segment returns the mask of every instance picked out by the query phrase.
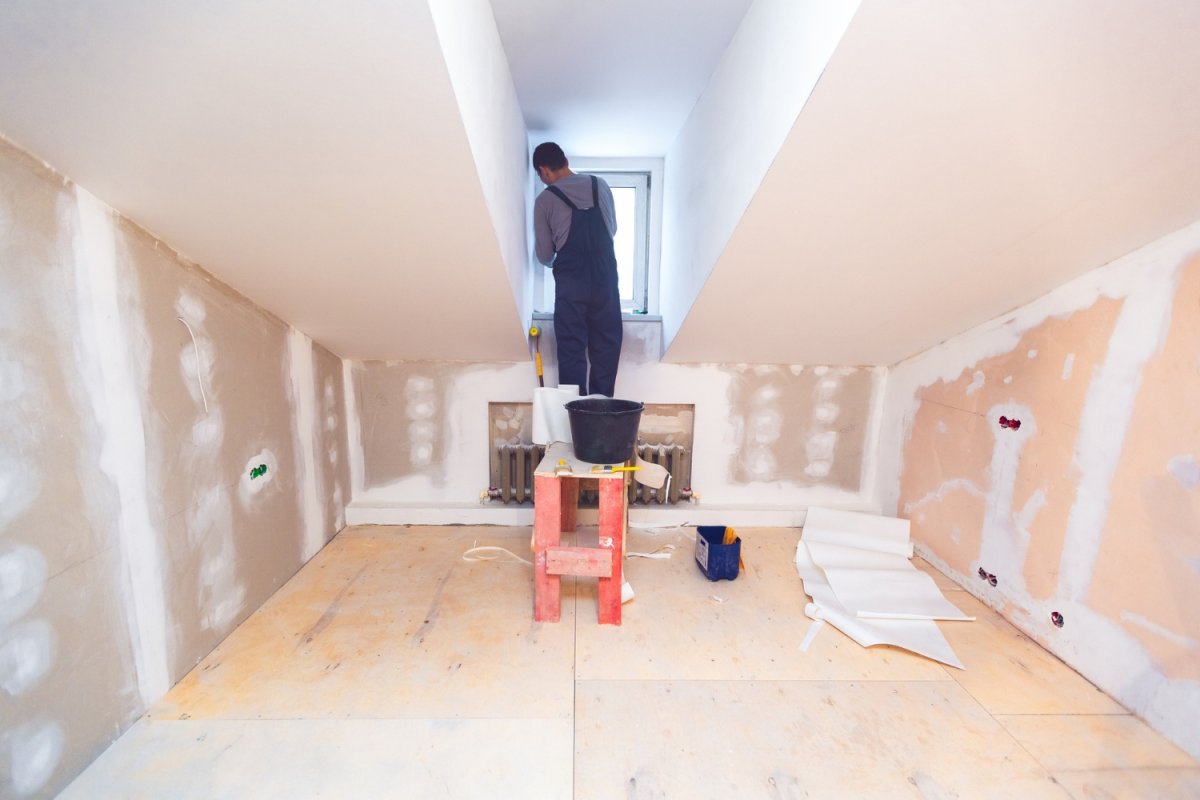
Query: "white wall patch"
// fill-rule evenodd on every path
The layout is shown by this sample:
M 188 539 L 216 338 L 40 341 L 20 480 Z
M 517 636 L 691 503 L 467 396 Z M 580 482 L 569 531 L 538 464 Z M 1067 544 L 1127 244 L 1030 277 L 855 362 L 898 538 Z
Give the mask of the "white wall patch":
M 1109 490 L 1126 437 L 1146 362 L 1161 349 L 1169 328 L 1178 271 L 1171 269 L 1143 270 L 1144 279 L 1125 300 L 1111 335 L 1104 362 L 1095 372 L 1088 389 L 1080 420 L 1074 462 L 1080 473 L 1076 499 L 1070 512 L 1061 556 L 1058 591 L 1060 596 L 1082 601 L 1090 585 L 1109 508 Z
M 301 557 L 306 561 L 318 552 L 325 543 L 325 528 L 322 498 L 326 496 L 320 483 L 321 474 L 318 469 L 317 450 L 319 435 L 317 409 L 317 391 L 313 361 L 313 342 L 308 336 L 293 327 L 289 330 L 288 345 L 290 364 L 290 377 L 295 410 L 297 454 L 300 482 L 303 487 L 303 499 L 301 508 L 304 537 Z
M 1042 505 L 1045 497 L 1037 493 L 1030 499 L 1021 515 L 1014 515 L 1015 489 L 1022 451 L 1028 441 L 1036 432 L 1036 422 L 1032 409 L 1016 404 L 1000 404 L 990 408 L 987 413 L 995 441 L 988 473 L 990 480 L 986 495 L 983 527 L 978 565 L 1016 587 L 1024 587 L 1022 566 L 1028 549 L 1029 537 L 1027 526 L 1020 524 L 1026 516 L 1030 523 L 1041 506 L 1036 501 L 1040 495 Z M 1003 427 L 996 422 L 1001 416 L 1022 421 L 1019 429 Z
M 61 760 L 65 739 L 64 731 L 58 723 L 50 721 L 39 721 L 15 727 L 7 732 L 6 739 L 12 786 L 17 797 L 31 795 L 44 787 Z
M 1120 616 L 1122 620 L 1146 629 L 1178 646 L 1193 650 L 1200 649 L 1200 642 L 1170 630 L 1154 622 L 1139 614 L 1126 611 L 1122 611 Z
M 985 374 L 981 371 L 975 371 L 973 375 L 973 380 L 966 388 L 966 394 L 971 395 L 973 394 L 983 387 L 986 380 Z
M 47 565 L 44 557 L 40 551 L 27 545 L 5 542 L 0 545 L 0 625 L 15 621 L 31 611 L 40 597 L 47 577 Z
M 44 620 L 36 619 L 15 624 L 0 630 L 0 688 L 10 696 L 17 696 L 33 688 L 49 671 L 53 664 L 56 650 L 56 639 L 53 628 Z
M 249 459 L 242 471 L 239 483 L 239 498 L 242 502 L 244 507 L 248 506 L 250 499 L 262 492 L 266 487 L 272 483 L 278 473 L 278 461 L 273 452 L 268 449 L 263 449 Z
M 831 424 L 836 420 L 840 413 L 840 409 L 837 404 L 830 402 L 818 403 L 814 410 L 814 419 L 823 424 Z
M 963 478 L 956 478 L 944 482 L 934 491 L 917 500 L 906 503 L 902 511 L 911 518 L 912 514 L 927 504 L 935 501 L 940 503 L 950 492 L 964 491 L 973 496 L 980 498 L 986 498 L 985 493 L 970 480 Z
M 232 504 L 227 486 L 217 485 L 201 491 L 186 515 L 189 538 L 195 545 L 200 555 L 198 598 L 201 627 L 223 633 L 228 632 L 245 604 L 246 588 L 238 583 Z
M 805 473 L 812 477 L 817 478 L 825 477 L 830 473 L 838 436 L 837 431 L 822 431 L 808 437 L 805 448 L 808 464 L 805 469 Z
M 116 258 L 115 224 L 110 210 L 83 189 L 76 187 L 74 255 L 77 302 L 80 318 L 79 370 L 91 402 L 102 444 L 97 463 L 116 488 L 121 507 L 115 523 L 123 567 L 123 599 L 141 699 L 145 707 L 158 700 L 170 686 L 167 640 L 168 625 L 161 537 L 150 515 L 142 400 L 147 394 L 143 369 L 151 360 L 143 353 L 135 353 L 133 345 L 148 342 L 136 313 L 141 305 L 130 282 L 124 279 Z
M 1174 457 L 1168 462 L 1167 468 L 1170 473 L 1182 486 L 1190 491 L 1200 487 L 1200 463 L 1193 454 L 1182 454 Z
M 1074 363 L 1076 357 L 1074 353 L 1068 353 L 1064 360 L 1061 377 L 1065 381 L 1070 379 L 1073 373 Z
M 438 410 L 437 398 L 434 392 L 434 381 L 428 377 L 414 375 L 409 378 L 405 386 L 406 414 L 410 421 L 409 426 L 410 463 L 413 467 L 422 468 L 430 466 L 433 462 L 434 450 L 434 441 L 437 434 L 437 427 L 433 420 Z

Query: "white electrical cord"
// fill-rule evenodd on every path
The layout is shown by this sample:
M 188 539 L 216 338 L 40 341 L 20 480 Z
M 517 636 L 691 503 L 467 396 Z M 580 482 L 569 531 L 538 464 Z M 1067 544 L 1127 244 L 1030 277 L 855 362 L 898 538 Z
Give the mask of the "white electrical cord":
M 192 329 L 188 322 L 180 316 L 175 318 L 184 324 L 187 329 L 192 340 L 195 354 L 197 378 L 204 407 L 206 414 L 210 411 L 209 410 L 200 367 L 200 354 L 196 338 Z
M 668 544 L 663 546 L 652 552 L 627 552 L 625 557 L 630 558 L 665 559 L 671 559 L 672 553 L 676 548 L 674 544 Z
M 474 546 L 463 553 L 462 560 L 471 562 L 486 561 L 518 562 L 533 566 L 533 563 L 504 548 L 493 546 Z M 506 559 L 505 555 L 511 557 Z

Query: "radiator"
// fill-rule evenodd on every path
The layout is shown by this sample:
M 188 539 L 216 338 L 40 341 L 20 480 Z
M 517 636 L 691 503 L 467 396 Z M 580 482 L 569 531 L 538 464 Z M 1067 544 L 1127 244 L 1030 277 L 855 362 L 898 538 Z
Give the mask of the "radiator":
M 500 444 L 495 451 L 497 466 L 492 476 L 492 483 L 488 495 L 506 504 L 513 503 L 520 504 L 533 499 L 533 472 L 544 456 L 545 446 L 530 444 Z M 663 465 L 673 477 L 660 491 L 631 480 L 629 493 L 630 504 L 675 504 L 690 497 L 690 473 L 691 451 L 680 445 L 656 445 L 639 442 L 636 449 L 639 457 L 646 462 Z M 581 504 L 595 504 L 597 492 L 583 484 L 580 495 Z
M 630 485 L 630 502 L 634 504 L 674 504 L 680 501 L 682 491 L 686 490 L 690 498 L 690 470 L 691 454 L 690 450 L 680 445 L 653 445 L 639 442 L 637 446 L 637 454 L 643 461 L 664 466 L 670 474 L 671 478 L 660 490 L 633 481 Z
M 499 475 L 492 475 L 492 485 L 489 491 L 493 499 L 500 499 L 506 504 L 514 502 L 519 504 L 528 499 L 532 502 L 533 492 L 533 472 L 543 457 L 545 449 L 544 445 L 526 444 L 500 444 L 496 449 L 499 462 Z

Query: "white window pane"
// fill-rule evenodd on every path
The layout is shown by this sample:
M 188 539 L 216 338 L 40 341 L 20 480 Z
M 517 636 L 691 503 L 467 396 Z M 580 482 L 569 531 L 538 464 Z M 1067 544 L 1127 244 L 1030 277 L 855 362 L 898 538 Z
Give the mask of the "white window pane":
M 621 187 L 613 187 L 612 192 L 614 203 L 617 232 L 614 238 L 614 248 L 618 267 L 620 296 L 623 304 L 630 303 L 634 301 L 634 278 L 637 227 L 636 216 L 636 189 Z

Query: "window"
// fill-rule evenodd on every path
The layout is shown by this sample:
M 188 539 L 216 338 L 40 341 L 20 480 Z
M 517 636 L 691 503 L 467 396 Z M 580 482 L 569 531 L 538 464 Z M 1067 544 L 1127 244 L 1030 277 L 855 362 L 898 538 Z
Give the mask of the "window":
M 593 171 L 584 174 L 594 174 L 606 181 L 612 190 L 617 228 L 614 244 L 618 270 L 622 311 L 645 313 L 647 309 L 647 296 L 649 240 L 648 230 L 649 218 L 649 195 L 650 175 L 646 173 L 613 173 Z
M 619 288 L 623 313 L 658 314 L 658 296 L 657 287 L 661 198 L 655 194 L 662 181 L 662 160 L 641 158 L 579 158 L 570 160 L 573 170 L 580 174 L 595 175 L 605 180 L 612 190 L 617 228 L 614 245 L 618 267 Z M 535 267 L 535 310 L 547 312 L 554 308 L 554 283 L 551 271 L 543 268 L 533 259 Z M 533 195 L 545 187 L 533 176 Z

